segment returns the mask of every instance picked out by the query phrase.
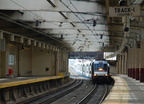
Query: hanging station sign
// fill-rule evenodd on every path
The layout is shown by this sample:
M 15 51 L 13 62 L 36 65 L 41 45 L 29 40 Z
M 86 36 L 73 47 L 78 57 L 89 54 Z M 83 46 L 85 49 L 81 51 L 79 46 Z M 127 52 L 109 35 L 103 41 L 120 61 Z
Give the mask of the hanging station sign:
M 117 17 L 130 16 L 140 16 L 140 5 L 136 5 L 132 6 L 125 6 L 113 7 L 109 7 L 109 16 L 112 17 Z

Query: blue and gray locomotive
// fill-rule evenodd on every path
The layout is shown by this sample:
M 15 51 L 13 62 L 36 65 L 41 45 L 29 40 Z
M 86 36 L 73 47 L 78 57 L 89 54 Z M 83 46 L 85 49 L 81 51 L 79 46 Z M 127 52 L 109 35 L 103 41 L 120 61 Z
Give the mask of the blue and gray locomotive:
M 105 60 L 104 59 L 100 59 L 95 61 L 91 64 L 91 68 L 92 78 L 93 83 L 100 83 L 98 82 L 103 83 L 109 83 L 110 77 L 109 67 L 109 63 Z

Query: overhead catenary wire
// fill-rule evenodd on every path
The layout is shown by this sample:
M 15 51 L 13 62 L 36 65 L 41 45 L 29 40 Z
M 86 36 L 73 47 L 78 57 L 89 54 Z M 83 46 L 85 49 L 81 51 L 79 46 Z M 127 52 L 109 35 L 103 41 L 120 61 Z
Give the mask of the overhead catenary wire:
M 69 47 L 70 46 L 50 35 L 47 35 L 47 33 L 44 33 L 44 32 L 37 30 L 32 27 L 29 24 L 21 20 L 21 21 L 19 20 L 21 23 L 23 23 L 23 24 L 21 24 L 15 21 L 9 16 L 1 12 L 0 12 L 1 15 L 3 15 L 3 16 L 0 16 L 0 18 L 7 20 L 8 21 L 18 24 L 19 25 L 28 29 L 30 29 L 38 33 L 43 34 L 44 36 L 48 37 L 54 40 L 56 40 L 58 42 L 64 45 L 65 46 Z M 9 0 L 15 4 L 24 9 L 24 10 L 27 10 L 25 7 L 22 6 L 23 6 L 12 0 Z M 28 10 L 31 13 L 35 15 L 42 19 L 42 20 L 46 20 L 43 17 L 39 16 L 39 15 L 31 11 Z M 24 25 L 24 24 L 26 24 Z M 55 25 L 56 25 L 56 24 Z
M 37 14 L 33 12 L 28 10 L 24 7 L 18 3 L 12 0 L 10 1 L 14 3 L 17 5 L 25 10 L 26 10 L 31 13 L 35 15 L 41 19 L 43 21 L 47 22 L 47 20 Z M 51 39 L 54 39 L 59 42 L 59 40 L 58 40 L 51 36 L 48 36 L 53 38 Z M 60 29 L 59 35 L 61 31 L 62 29 L 63 31 L 66 30 L 61 28 Z M 64 44 L 64 45 L 65 47 L 65 43 L 63 43 L 61 40 L 60 43 Z M 51 22 L 53 24 L 58 26 L 60 26 L 56 24 Z M 68 6 L 71 4 L 70 2 Z M 66 45 L 67 46 L 69 47 L 69 45 Z M 23 22 L 22 20 L 21 22 Z M 24 23 L 25 23 L 25 22 L 24 21 Z M 28 23 L 28 25 L 29 25 L 29 24 Z
M 94 32 L 90 29 L 88 25 L 84 23 L 82 19 L 73 11 L 61 0 L 60 1 L 61 3 L 68 8 L 71 12 L 72 13 L 85 25 L 89 30 L 89 32 L 90 30 L 93 35 L 94 35 L 98 42 L 99 43 L 99 39 L 95 36 Z M 70 0 L 71 4 L 73 3 L 71 2 Z M 78 11 L 77 8 L 76 10 Z M 83 16 L 82 17 L 85 19 Z M 74 8 L 76 8 L 75 6 Z M 80 15 L 81 15 L 81 14 L 80 13 Z M 100 45 L 101 44 L 99 44 L 99 45 Z
M 87 24 L 85 24 L 87 27 L 94 35 L 97 40 L 97 41 L 99 41 L 99 38 L 94 34 L 94 31 L 90 29 L 89 26 Z M 21 8 L 23 8 L 24 10 L 27 10 L 26 8 L 21 5 L 13 0 L 11 0 L 12 2 L 15 3 L 16 5 L 19 5 Z M 40 19 L 45 20 L 45 19 L 32 11 L 28 10 L 31 13 L 39 17 Z M 73 3 L 70 1 L 70 3 L 66 6 L 69 7 L 69 5 L 73 5 L 74 6 Z M 79 18 L 79 16 L 77 15 L 77 13 L 73 12 L 76 15 L 77 18 Z M 78 9 L 75 7 L 76 10 L 79 12 Z M 83 17 L 83 19 L 85 19 L 81 13 L 80 14 Z M 20 21 L 26 24 L 24 21 Z M 53 38 L 55 38 L 53 36 L 49 36 Z M 82 19 L 80 18 L 83 23 Z M 54 24 L 54 25 L 57 25 L 57 24 Z M 98 42 L 100 44 L 100 42 Z M 61 1 L 61 0 L 60 0 Z M 51 21 L 50 21 L 51 22 Z M 52 24 L 53 24 L 53 23 Z M 32 28 L 32 27 L 31 27 Z M 63 29 L 64 30 L 64 29 Z M 46 35 L 47 35 L 47 34 Z
M 97 22 L 97 20 L 93 19 L 93 29 L 95 33 L 94 35 L 95 37 L 98 41 L 99 44 L 100 42 L 101 41 L 97 38 L 96 34 L 97 34 L 94 27 L 96 26 Z M 73 4 L 71 0 L 69 0 L 70 4 L 72 4 L 72 6 L 77 10 L 75 11 L 79 12 L 75 5 Z M 86 20 L 82 14 L 80 12 L 81 17 L 85 20 Z M 93 34 L 93 31 L 88 27 L 89 31 L 90 29 Z M 102 12 L 103 10 L 103 5 L 102 7 Z M 67 7 L 68 7 L 68 6 L 67 5 Z M 86 25 L 86 24 L 85 23 L 85 25 Z

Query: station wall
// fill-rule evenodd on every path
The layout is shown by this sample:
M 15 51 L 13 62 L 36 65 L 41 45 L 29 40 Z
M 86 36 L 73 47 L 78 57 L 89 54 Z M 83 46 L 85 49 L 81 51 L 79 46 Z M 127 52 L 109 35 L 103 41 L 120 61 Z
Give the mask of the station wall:
M 50 50 L 43 49 L 35 47 L 33 47 L 32 56 L 33 57 L 32 60 L 32 70 L 33 68 L 32 73 L 34 75 L 41 75 L 39 74 L 44 75 L 56 75 L 56 52 L 54 52 Z
M 26 48 L 28 49 L 23 49 L 19 50 L 19 56 L 18 56 L 19 58 L 18 63 L 19 61 L 18 65 L 19 63 L 19 75 L 22 76 L 28 76 L 32 74 L 32 51 L 31 53 L 32 49 L 30 48 Z
M 6 48 L 7 54 L 7 56 L 5 56 L 9 59 L 7 59 L 8 63 L 8 67 L 11 67 L 12 68 L 14 72 L 13 73 L 14 76 L 18 76 L 19 71 L 18 68 L 19 70 L 18 65 L 19 65 L 18 60 L 18 49 L 17 45 L 9 44 L 7 44 L 8 48 Z M 8 73 L 8 69 L 6 72 Z
M 9 39 L 6 39 L 5 50 L 1 51 L 0 49 L 0 77 L 7 77 L 8 71 L 8 67 L 11 67 L 14 71 L 13 75 L 16 77 L 19 76 L 52 76 L 59 75 L 59 73 L 64 73 L 65 76 L 68 72 L 68 52 L 61 50 L 57 51 L 52 48 L 47 49 L 42 47 L 35 46 L 31 44 L 32 45 L 27 45 L 23 46 L 23 43 L 19 43 L 15 41 L 9 41 Z

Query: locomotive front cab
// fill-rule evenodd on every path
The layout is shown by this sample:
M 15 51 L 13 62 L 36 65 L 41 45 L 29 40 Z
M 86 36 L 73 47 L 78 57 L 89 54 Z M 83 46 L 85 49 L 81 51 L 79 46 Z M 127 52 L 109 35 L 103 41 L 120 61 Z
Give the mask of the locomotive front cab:
M 109 78 L 109 63 L 108 65 L 107 61 L 95 61 L 94 63 L 93 61 L 92 68 L 92 73 L 93 71 L 92 76 L 92 80 L 95 82 L 104 82 L 108 80 Z
M 98 61 L 93 64 L 94 76 L 108 76 L 110 74 L 108 73 L 109 71 L 108 65 L 106 61 Z

